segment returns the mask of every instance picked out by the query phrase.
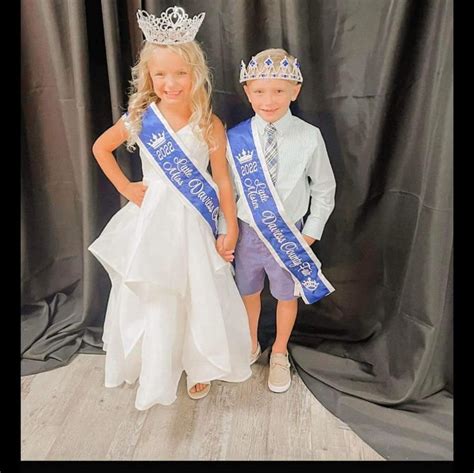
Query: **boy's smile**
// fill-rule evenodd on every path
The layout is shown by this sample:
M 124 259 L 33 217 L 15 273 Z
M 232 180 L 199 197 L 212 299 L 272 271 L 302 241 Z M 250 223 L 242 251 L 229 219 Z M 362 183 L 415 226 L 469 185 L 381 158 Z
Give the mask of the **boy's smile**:
M 296 100 L 301 88 L 301 84 L 282 79 L 257 79 L 248 81 L 244 86 L 245 92 L 254 112 L 267 122 L 274 123 L 284 116 L 287 112 L 292 101 Z

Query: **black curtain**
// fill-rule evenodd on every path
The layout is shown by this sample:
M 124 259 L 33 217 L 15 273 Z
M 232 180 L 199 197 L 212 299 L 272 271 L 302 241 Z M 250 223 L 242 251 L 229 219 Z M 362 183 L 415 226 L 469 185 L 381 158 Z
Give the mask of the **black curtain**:
M 299 374 L 317 398 L 387 459 L 452 459 L 452 91 L 453 0 L 191 0 L 173 2 L 193 15 L 205 10 L 206 17 L 197 37 L 207 54 L 214 76 L 214 111 L 230 127 L 252 114 L 238 80 L 239 62 L 268 47 L 283 47 L 299 59 L 305 81 L 292 113 L 321 128 L 337 181 L 336 204 L 320 242 L 312 246 L 336 292 L 313 306 L 301 304 L 289 351 Z M 110 284 L 104 271 L 86 249 L 123 202 L 101 172 L 90 153 L 93 140 L 120 115 L 126 105 L 126 90 L 141 39 L 134 17 L 139 6 L 157 15 L 171 4 L 161 1 L 22 0 L 22 181 L 22 374 L 32 374 L 67 364 L 77 352 L 101 352 L 101 331 Z M 274 302 L 266 291 L 259 333 L 262 345 L 269 346 L 274 336 Z M 122 149 L 117 158 L 130 179 L 140 179 L 139 160 Z

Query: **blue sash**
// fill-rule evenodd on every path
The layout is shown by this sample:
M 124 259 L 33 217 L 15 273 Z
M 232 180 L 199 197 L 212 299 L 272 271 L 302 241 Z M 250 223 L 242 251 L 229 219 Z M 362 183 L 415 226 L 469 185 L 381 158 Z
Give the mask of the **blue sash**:
M 334 288 L 324 276 L 320 270 L 321 264 L 294 224 L 287 216 L 269 174 L 255 126 L 250 119 L 239 124 L 227 132 L 229 147 L 232 156 L 231 163 L 241 195 L 249 208 L 252 217 L 254 229 L 280 266 L 287 270 L 291 275 L 295 283 L 295 296 L 301 296 L 306 304 L 312 304 L 333 292 Z
M 157 107 L 153 102 L 146 109 L 142 118 L 142 127 L 137 142 L 140 148 L 160 170 L 173 189 L 177 190 L 186 205 L 196 211 L 209 225 L 214 237 L 217 237 L 219 209 L 218 191 L 216 185 L 200 171 L 189 155 L 185 152 L 184 148 L 176 134 L 171 128 Z

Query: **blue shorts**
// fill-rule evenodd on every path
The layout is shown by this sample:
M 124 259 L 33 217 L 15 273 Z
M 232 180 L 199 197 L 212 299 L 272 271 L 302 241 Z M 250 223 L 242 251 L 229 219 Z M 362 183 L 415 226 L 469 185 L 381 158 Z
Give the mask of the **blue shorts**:
M 285 269 L 281 268 L 265 245 L 260 239 L 255 231 L 246 223 L 239 219 L 239 236 L 235 251 L 235 280 L 239 291 L 242 296 L 246 296 L 260 292 L 264 289 L 265 274 L 269 279 L 269 285 L 272 296 L 279 300 L 293 300 L 299 297 L 294 295 L 294 290 L 295 284 L 289 272 Z M 302 219 L 295 224 L 300 231 L 302 227 Z

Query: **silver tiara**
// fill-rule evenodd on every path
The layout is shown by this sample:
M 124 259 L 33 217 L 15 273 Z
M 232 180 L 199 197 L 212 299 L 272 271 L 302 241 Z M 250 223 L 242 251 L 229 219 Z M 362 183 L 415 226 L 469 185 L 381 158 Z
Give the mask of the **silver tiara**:
M 156 17 L 143 10 L 137 10 L 137 18 L 138 24 L 148 42 L 156 44 L 176 44 L 185 43 L 193 41 L 205 16 L 204 11 L 190 19 L 183 8 L 175 6 L 167 8 L 165 12 L 162 12 L 160 17 Z
M 250 80 L 259 79 L 282 79 L 303 82 L 303 78 L 300 70 L 300 66 L 296 57 L 293 62 L 285 56 L 279 63 L 275 64 L 271 57 L 267 57 L 263 62 L 259 63 L 253 56 L 246 67 L 244 61 L 241 61 L 240 78 L 240 83 Z

